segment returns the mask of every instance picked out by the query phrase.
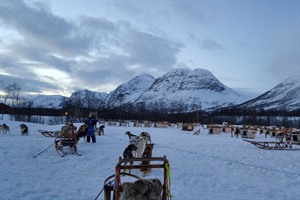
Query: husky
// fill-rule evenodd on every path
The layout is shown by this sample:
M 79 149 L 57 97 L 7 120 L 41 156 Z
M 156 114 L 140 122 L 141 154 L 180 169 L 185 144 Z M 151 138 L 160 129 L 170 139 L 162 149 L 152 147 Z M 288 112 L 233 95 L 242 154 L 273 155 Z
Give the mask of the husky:
M 8 127 L 6 124 L 2 124 L 1 126 L 0 124 L 0 132 L 3 133 L 10 133 L 9 125 Z
M 27 125 L 23 124 L 20 124 L 20 127 L 21 135 L 28 135 L 29 134 Z

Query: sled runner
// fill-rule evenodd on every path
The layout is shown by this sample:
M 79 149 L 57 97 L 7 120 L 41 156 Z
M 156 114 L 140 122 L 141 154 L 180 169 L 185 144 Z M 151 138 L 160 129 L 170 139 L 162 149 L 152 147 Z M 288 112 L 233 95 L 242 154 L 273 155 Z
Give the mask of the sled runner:
M 64 148 L 65 147 L 69 147 L 69 148 L 72 153 L 80 156 L 81 154 L 77 152 L 77 143 L 76 134 L 73 126 L 69 125 L 66 125 L 62 127 L 62 128 L 59 135 L 54 139 L 55 144 L 55 148 L 59 155 L 63 157 L 65 156 L 66 152 Z
M 150 199 L 169 200 L 171 199 L 170 188 L 170 173 L 169 162 L 165 156 L 163 157 L 139 158 L 127 158 L 121 159 L 121 156 L 115 168 L 115 174 L 112 175 L 105 179 L 104 184 L 103 190 L 99 193 L 97 197 L 104 191 L 104 200 L 116 200 L 139 199 Z M 142 178 L 136 175 L 127 173 L 122 171 L 134 169 L 141 169 L 146 167 L 149 168 L 159 168 L 163 169 L 163 179 L 153 178 L 148 179 Z M 133 182 L 121 182 L 121 177 L 128 180 L 128 176 L 137 179 Z M 144 161 L 147 161 L 147 166 L 140 164 Z M 133 161 L 133 165 L 126 165 L 126 163 L 129 163 Z
M 39 130 L 37 131 L 43 135 L 43 136 L 48 137 L 58 137 L 61 131 L 51 131 L 43 130 Z
M 300 149 L 296 148 L 290 148 L 285 146 L 284 142 L 281 141 L 277 142 L 260 141 L 255 141 L 245 140 L 244 138 L 244 141 L 248 142 L 257 147 L 262 149 L 269 150 L 300 150 Z

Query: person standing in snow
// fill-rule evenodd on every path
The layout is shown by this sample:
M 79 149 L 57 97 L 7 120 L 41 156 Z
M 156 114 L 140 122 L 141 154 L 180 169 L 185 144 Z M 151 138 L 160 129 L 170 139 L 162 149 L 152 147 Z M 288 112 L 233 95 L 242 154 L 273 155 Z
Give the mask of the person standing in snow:
M 292 148 L 291 136 L 292 137 L 290 132 L 288 132 L 285 137 L 286 141 L 285 142 L 285 147 L 288 147 L 289 145 L 289 148 Z
M 85 120 L 85 124 L 87 124 L 88 125 L 87 140 L 85 141 L 90 142 L 90 138 L 92 138 L 92 142 L 95 143 L 96 143 L 95 131 L 97 123 L 96 114 L 95 112 L 91 112 L 89 115 L 88 119 Z

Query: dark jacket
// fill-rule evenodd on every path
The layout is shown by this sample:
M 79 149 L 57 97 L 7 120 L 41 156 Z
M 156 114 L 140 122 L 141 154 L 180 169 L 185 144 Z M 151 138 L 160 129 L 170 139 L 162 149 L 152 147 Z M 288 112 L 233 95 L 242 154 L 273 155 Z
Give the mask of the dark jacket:
M 98 120 L 94 117 L 90 117 L 92 118 L 89 118 L 85 120 L 85 125 L 86 123 L 89 127 L 87 134 L 87 136 L 92 136 L 96 135 L 94 133 L 96 127 L 97 121 Z

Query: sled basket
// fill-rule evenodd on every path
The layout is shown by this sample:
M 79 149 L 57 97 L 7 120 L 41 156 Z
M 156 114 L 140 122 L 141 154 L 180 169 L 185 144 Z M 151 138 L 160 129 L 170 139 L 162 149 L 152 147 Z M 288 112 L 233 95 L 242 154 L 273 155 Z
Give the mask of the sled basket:
M 149 195 L 143 198 L 148 199 L 150 195 L 155 195 L 151 189 L 156 186 L 161 190 L 156 191 L 156 195 L 155 199 L 167 200 L 171 199 L 170 190 L 171 183 L 170 182 L 170 168 L 168 159 L 164 156 L 164 157 L 139 158 L 127 158 L 121 159 L 121 156 L 115 168 L 115 174 L 112 175 L 106 178 L 104 182 L 104 200 L 118 200 L 127 199 L 123 196 L 126 195 L 126 191 L 133 190 L 134 184 L 149 184 L 145 188 L 142 195 Z M 163 176 L 162 180 L 157 178 L 147 179 L 140 178 L 139 176 L 121 171 L 129 170 L 134 169 L 141 169 L 146 167 L 149 168 L 159 168 L 163 169 Z M 135 183 L 125 182 L 121 183 L 121 178 L 126 176 L 130 176 L 136 179 Z M 140 165 L 144 161 L 151 161 L 146 165 Z M 125 164 L 132 162 L 134 163 L 131 165 Z
M 74 132 L 74 131 L 73 127 L 67 126 L 63 126 L 61 130 L 59 135 L 54 139 L 55 144 L 55 148 L 58 153 L 62 156 L 64 156 L 63 148 L 67 146 L 68 147 L 69 147 L 72 152 L 76 154 L 78 154 L 77 151 L 77 142 L 76 135 Z

